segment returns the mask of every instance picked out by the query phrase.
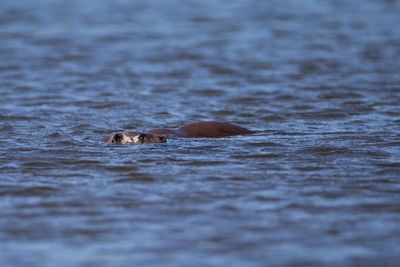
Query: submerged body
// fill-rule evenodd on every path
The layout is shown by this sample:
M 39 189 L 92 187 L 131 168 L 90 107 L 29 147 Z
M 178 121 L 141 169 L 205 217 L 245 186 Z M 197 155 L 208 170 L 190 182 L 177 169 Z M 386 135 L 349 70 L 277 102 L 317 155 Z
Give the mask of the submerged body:
M 164 128 L 158 129 L 154 129 L 147 132 L 153 134 L 163 135 L 167 137 L 176 137 L 185 138 L 196 137 L 196 138 L 203 137 L 223 137 L 228 136 L 248 134 L 252 133 L 252 131 L 242 127 L 228 123 L 210 121 L 212 122 L 199 122 L 188 124 L 176 129 L 168 129 Z
M 106 138 L 106 142 L 118 144 L 132 144 L 155 143 L 165 143 L 167 137 L 192 138 L 202 138 L 222 137 L 238 135 L 251 134 L 253 132 L 245 128 L 235 125 L 229 123 L 210 121 L 208 122 L 198 122 L 185 125 L 176 129 L 160 128 L 151 130 L 147 132 L 126 132 L 116 133 Z

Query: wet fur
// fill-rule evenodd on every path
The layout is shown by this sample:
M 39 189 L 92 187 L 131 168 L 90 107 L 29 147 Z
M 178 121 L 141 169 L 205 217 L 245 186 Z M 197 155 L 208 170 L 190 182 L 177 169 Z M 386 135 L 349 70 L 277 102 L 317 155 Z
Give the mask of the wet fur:
M 131 144 L 154 143 L 162 143 L 166 142 L 165 137 L 191 138 L 205 138 L 224 137 L 229 136 L 250 134 L 254 132 L 245 128 L 228 123 L 222 122 L 210 121 L 208 122 L 201 122 L 191 123 L 175 129 L 162 128 L 154 129 L 144 133 L 140 132 L 122 132 L 113 134 L 106 138 L 106 142 L 120 144 Z M 145 140 L 139 140 L 142 136 L 146 136 Z

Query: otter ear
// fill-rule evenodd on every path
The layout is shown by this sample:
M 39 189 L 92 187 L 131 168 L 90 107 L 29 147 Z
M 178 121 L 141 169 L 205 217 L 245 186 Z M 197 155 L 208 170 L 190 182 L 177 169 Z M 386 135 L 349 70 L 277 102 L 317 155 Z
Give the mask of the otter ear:
M 116 135 L 115 133 L 111 140 L 112 143 L 121 143 L 123 139 L 123 134 L 117 133 Z
M 138 136 L 138 140 L 143 143 L 145 142 L 147 137 L 146 134 L 141 134 L 139 135 Z

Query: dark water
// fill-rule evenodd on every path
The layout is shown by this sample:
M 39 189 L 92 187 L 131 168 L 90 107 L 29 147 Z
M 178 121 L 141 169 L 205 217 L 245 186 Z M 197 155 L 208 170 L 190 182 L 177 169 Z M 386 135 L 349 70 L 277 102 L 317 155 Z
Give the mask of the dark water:
M 400 1 L 364 0 L 210 1 L 111 1 L 99 0 L 75 1 L 37 0 L 25 1 L 1 0 L 0 8 L 0 266 L 257 266 L 400 266 L 400 222 Z M 229 121 L 261 132 L 257 135 L 217 139 L 173 139 L 163 145 L 109 146 L 98 140 L 113 131 L 179 126 L 187 122 L 204 120 Z

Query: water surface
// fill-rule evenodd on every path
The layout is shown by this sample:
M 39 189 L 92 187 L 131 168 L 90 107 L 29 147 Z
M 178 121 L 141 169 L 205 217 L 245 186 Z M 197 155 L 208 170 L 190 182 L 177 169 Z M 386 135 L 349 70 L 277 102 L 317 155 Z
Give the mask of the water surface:
M 111 1 L 1 0 L 0 8 L 0 266 L 7 266 L 279 266 L 399 266 L 400 208 L 400 1 L 357 0 L 221 1 Z M 215 139 L 172 139 L 166 144 L 134 146 L 110 146 L 100 140 L 110 132 L 122 130 L 144 130 L 156 127 L 177 127 L 188 122 L 205 120 L 227 121 L 258 131 L 255 135 Z

